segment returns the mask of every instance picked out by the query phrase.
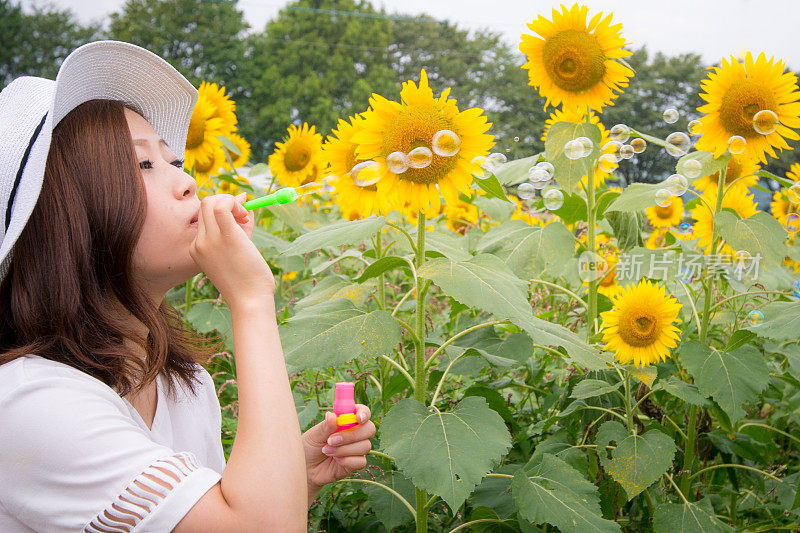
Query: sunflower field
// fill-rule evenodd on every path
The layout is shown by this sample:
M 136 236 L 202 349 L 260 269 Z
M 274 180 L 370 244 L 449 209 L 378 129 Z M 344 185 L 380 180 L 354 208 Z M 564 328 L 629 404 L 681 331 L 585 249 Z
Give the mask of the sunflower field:
M 447 88 L 432 89 L 424 69 L 396 94 L 373 94 L 360 114 L 343 118 L 328 136 L 303 121 L 291 125 L 266 162 L 248 162 L 251 147 L 236 132 L 235 104 L 218 84 L 202 84 L 187 140 L 186 167 L 196 178 L 200 194 L 247 192 L 248 200 L 290 186 L 302 194 L 297 202 L 257 210 L 254 240 L 276 275 L 281 340 L 302 430 L 313 426 L 332 408 L 335 381 L 356 382 L 356 402 L 369 406 L 377 431 L 365 470 L 324 487 L 309 512 L 309 531 L 490 531 L 635 532 L 800 530 L 800 245 L 800 162 L 784 177 L 762 169 L 770 159 L 796 158 L 786 141 L 800 139 L 800 87 L 784 61 L 757 52 L 723 58 L 696 90 L 704 102 L 698 119 L 662 139 L 637 129 L 635 115 L 625 124 L 603 124 L 603 114 L 635 76 L 620 23 L 577 3 L 531 20 L 519 43 L 532 89 L 546 99 L 551 119 L 529 127 L 544 139 L 545 151 L 512 161 L 494 148 L 497 140 L 482 108 L 461 109 Z M 226 349 L 209 362 L 223 406 L 223 444 L 228 454 L 236 431 L 237 403 L 230 314 L 213 285 L 200 275 L 167 295 L 197 332 L 227 336 Z M 646 150 L 663 150 L 674 158 L 674 172 L 659 183 L 620 184 L 614 173 Z M 752 193 L 762 178 L 780 183 L 769 210 L 759 210 Z M 686 110 L 664 108 L 663 123 L 674 124 Z

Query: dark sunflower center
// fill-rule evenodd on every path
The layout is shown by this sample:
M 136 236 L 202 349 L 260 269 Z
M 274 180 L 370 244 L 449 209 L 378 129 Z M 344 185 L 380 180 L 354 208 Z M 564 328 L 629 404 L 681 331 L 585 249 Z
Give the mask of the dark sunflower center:
M 669 205 L 663 207 L 658 205 L 655 206 L 655 211 L 658 218 L 662 219 L 666 219 L 670 218 L 673 214 L 673 206 L 671 202 Z
M 589 89 L 601 81 L 605 73 L 605 55 L 595 37 L 584 31 L 572 30 L 565 30 L 554 35 L 545 42 L 543 49 L 543 61 L 545 69 L 554 84 L 565 91 L 578 92 Z
M 304 169 L 310 160 L 310 149 L 303 143 L 293 142 L 287 148 L 284 158 L 284 165 L 288 171 L 298 171 Z
M 622 340 L 631 346 L 638 347 L 644 347 L 652 345 L 658 339 L 658 322 L 655 316 L 648 311 L 643 309 L 637 309 L 632 315 L 620 320 L 618 333 Z
M 202 162 L 198 159 L 195 164 L 195 171 L 202 173 L 209 173 L 212 169 L 213 164 L 216 158 L 212 157 L 209 157 L 207 161 Z
M 196 148 L 202 144 L 205 136 L 206 120 L 198 117 L 192 116 L 190 120 L 187 136 L 186 145 L 186 149 L 192 149 Z
M 758 111 L 765 110 L 775 111 L 777 107 L 775 97 L 768 88 L 758 83 L 747 80 L 741 80 L 733 83 L 722 98 L 719 112 L 721 125 L 732 135 L 738 135 L 748 138 L 756 137 L 760 135 L 753 127 L 753 117 Z
M 422 146 L 430 149 L 434 133 L 445 129 L 455 131 L 455 127 L 450 120 L 446 119 L 442 113 L 433 106 L 409 106 L 395 116 L 389 124 L 385 132 L 381 155 L 386 156 L 395 151 L 400 151 L 407 154 L 415 148 Z M 398 179 L 409 181 L 420 185 L 436 183 L 449 174 L 457 165 L 460 156 L 446 157 L 433 154 L 431 163 L 423 168 L 409 168 L 404 172 L 398 175 Z

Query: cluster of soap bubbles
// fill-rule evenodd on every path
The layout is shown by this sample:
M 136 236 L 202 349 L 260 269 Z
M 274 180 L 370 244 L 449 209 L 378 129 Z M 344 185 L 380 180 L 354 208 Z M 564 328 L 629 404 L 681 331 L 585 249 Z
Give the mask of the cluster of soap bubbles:
M 611 163 L 617 163 L 623 159 L 630 159 L 636 154 L 644 152 L 647 146 L 647 142 L 642 137 L 636 137 L 627 144 L 631 136 L 631 130 L 626 124 L 616 124 L 610 129 L 609 134 L 610 139 L 603 147 L 603 155 L 612 157 L 605 157 L 605 165 L 601 164 L 601 170 L 606 171 L 607 168 L 611 168 Z
M 387 169 L 394 174 L 402 174 L 410 168 L 425 168 L 431 164 L 434 154 L 444 157 L 451 157 L 456 155 L 460 149 L 461 139 L 456 133 L 450 130 L 440 130 L 435 133 L 432 139 L 431 148 L 424 146 L 417 147 L 406 153 L 399 151 L 391 152 L 386 159 Z M 362 187 L 373 185 L 380 180 L 379 166 L 377 162 L 369 160 L 356 164 L 350 172 L 351 177 L 355 185 Z
M 688 179 L 682 174 L 676 173 L 668 177 L 663 183 L 664 187 L 657 190 L 655 194 L 655 201 L 658 206 L 662 207 L 666 207 L 671 204 L 673 196 L 680 196 L 684 194 L 688 188 Z
M 503 153 L 495 152 L 486 157 L 487 156 L 477 156 L 472 159 L 471 163 L 473 166 L 473 175 L 481 179 L 486 178 L 491 174 L 493 174 L 497 169 L 499 167 L 507 162 L 507 158 Z
M 582 136 L 575 139 L 573 139 L 567 142 L 564 147 L 564 155 L 571 160 L 576 160 L 590 155 L 594 148 L 593 142 L 588 137 Z
M 530 200 L 534 198 L 537 190 L 543 190 L 542 195 L 543 203 L 545 208 L 552 211 L 557 210 L 563 205 L 564 197 L 563 192 L 556 187 L 549 186 L 553 178 L 554 166 L 550 163 L 546 161 L 541 161 L 529 169 L 528 174 L 529 181 L 520 184 L 517 189 L 517 194 L 520 199 L 526 200 Z

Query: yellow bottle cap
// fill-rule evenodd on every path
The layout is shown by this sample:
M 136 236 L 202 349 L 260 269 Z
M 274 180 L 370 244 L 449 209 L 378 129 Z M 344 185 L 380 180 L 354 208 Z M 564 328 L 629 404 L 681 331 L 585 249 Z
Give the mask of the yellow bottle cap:
M 357 423 L 357 419 L 355 413 L 345 413 L 338 416 L 337 419 L 337 425 L 353 424 Z

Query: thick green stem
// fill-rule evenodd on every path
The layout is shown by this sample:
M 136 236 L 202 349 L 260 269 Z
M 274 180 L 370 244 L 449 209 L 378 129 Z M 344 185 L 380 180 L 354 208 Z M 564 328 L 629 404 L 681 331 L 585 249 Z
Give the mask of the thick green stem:
M 691 405 L 690 410 L 684 452 L 683 475 L 680 482 L 681 492 L 690 498 L 691 479 L 690 475 L 693 468 L 696 440 L 698 409 L 697 405 Z M 711 302 L 713 286 L 713 278 L 709 278 L 707 271 L 704 283 L 704 308 L 702 318 L 702 325 L 699 335 L 699 339 L 702 343 L 706 342 L 709 328 L 711 309 Z M 720 212 L 722 201 L 727 168 L 723 167 L 719 173 L 716 200 L 713 216 Z M 711 248 L 709 252 L 713 254 L 716 250 L 718 237 L 715 226 L 712 222 Z
M 384 275 L 382 272 L 378 277 L 378 303 L 381 309 L 385 309 L 385 298 Z M 382 248 L 382 231 L 378 230 L 376 237 L 376 261 L 382 258 L 383 249 Z
M 589 252 L 591 252 L 593 261 L 596 254 L 596 208 L 594 184 L 594 166 L 598 164 L 596 160 L 595 163 L 590 169 L 587 176 L 587 209 L 588 237 L 587 247 Z M 590 270 L 589 286 L 587 308 L 587 335 L 590 339 L 596 332 L 597 310 L 597 291 L 598 281 Z
M 424 281 L 420 276 L 416 278 L 416 311 L 415 368 L 416 374 L 415 399 L 424 404 L 426 403 L 427 378 L 425 364 L 425 304 Z M 427 508 L 428 495 L 425 490 L 415 488 L 416 500 L 416 533 L 427 533 L 428 526 L 427 521 L 428 517 Z M 415 264 L 418 272 L 425 260 L 425 226 L 426 218 L 424 213 L 418 212 L 416 254 Z
M 193 295 L 194 283 L 194 277 L 186 281 L 185 302 L 185 307 L 184 311 L 187 316 L 191 307 Z

